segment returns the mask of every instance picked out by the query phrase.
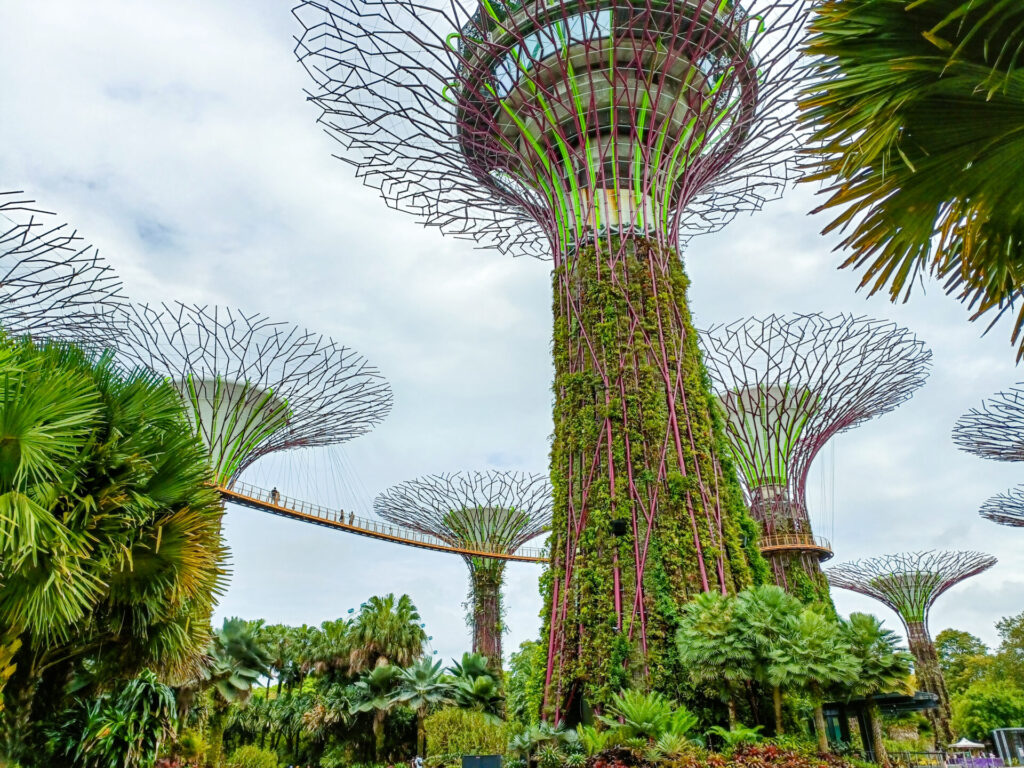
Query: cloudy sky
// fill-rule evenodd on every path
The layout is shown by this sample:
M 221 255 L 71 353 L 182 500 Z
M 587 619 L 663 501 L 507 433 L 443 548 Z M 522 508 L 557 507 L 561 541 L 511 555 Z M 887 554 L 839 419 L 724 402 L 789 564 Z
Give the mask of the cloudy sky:
M 22 189 L 77 227 L 116 266 L 134 300 L 231 304 L 320 331 L 363 352 L 392 381 L 396 406 L 378 430 L 329 455 L 296 454 L 268 460 L 243 478 L 325 503 L 366 511 L 374 494 L 396 482 L 432 472 L 491 468 L 545 471 L 551 426 L 550 287 L 548 263 L 507 258 L 443 236 L 388 208 L 331 154 L 337 147 L 315 124 L 316 110 L 304 101 L 305 73 L 292 57 L 294 24 L 288 2 L 262 0 L 150 2 L 0 0 L 0 189 Z M 820 460 L 825 486 L 812 482 L 809 498 L 840 560 L 914 548 L 977 548 L 999 556 L 999 566 L 951 591 L 935 605 L 932 627 L 962 627 L 992 643 L 997 618 L 1024 610 L 1024 532 L 980 520 L 975 510 L 987 497 L 1022 480 L 1022 468 L 962 454 L 951 444 L 950 428 L 961 412 L 1018 380 L 1005 324 L 983 338 L 962 307 L 928 283 L 904 306 L 856 293 L 856 275 L 839 270 L 833 242 L 817 234 L 827 221 L 806 215 L 813 205 L 813 191 L 800 188 L 716 234 L 694 240 L 686 255 L 695 320 L 703 326 L 752 314 L 799 311 L 849 312 L 892 319 L 914 330 L 934 351 L 934 370 L 927 385 L 903 407 L 838 438 Z M 457 557 L 402 548 L 230 507 L 225 529 L 233 554 L 233 575 L 218 614 L 308 624 L 344 615 L 371 594 L 408 592 L 419 607 L 439 655 L 452 657 L 469 646 L 463 613 L 466 568 Z M 536 566 L 512 565 L 508 568 L 506 650 L 535 635 L 540 624 Z M 837 592 L 840 611 L 873 610 L 896 627 L 895 615 L 867 598 Z

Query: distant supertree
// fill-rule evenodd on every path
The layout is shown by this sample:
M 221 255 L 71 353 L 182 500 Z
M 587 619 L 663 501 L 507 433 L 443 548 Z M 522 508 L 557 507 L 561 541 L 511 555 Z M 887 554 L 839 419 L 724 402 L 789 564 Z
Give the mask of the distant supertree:
M 882 602 L 898 614 L 905 626 L 910 649 L 915 659 L 915 674 L 918 687 L 938 696 L 938 707 L 928 713 L 935 727 L 937 745 L 947 745 L 952 739 L 950 701 L 928 624 L 929 612 L 937 597 L 956 584 L 991 567 L 997 562 L 994 556 L 972 551 L 927 551 L 889 555 L 838 565 L 828 570 L 828 578 L 832 585 L 865 594 Z
M 98 249 L 88 244 L 72 229 L 51 214 L 37 210 L 17 192 L 2 192 L 0 196 L 0 328 L 12 335 L 26 334 L 42 338 L 82 342 L 87 344 L 108 345 L 118 334 L 120 309 L 125 302 L 120 281 L 110 266 L 99 256 Z
M 805 600 L 828 600 L 828 584 L 818 564 L 832 555 L 829 542 L 814 534 L 808 510 L 806 488 L 809 470 L 817 454 L 833 436 L 897 407 L 925 382 L 932 353 L 909 331 L 890 322 L 843 315 L 808 314 L 745 319 L 712 328 L 701 334 L 704 358 L 726 420 L 726 431 L 751 513 L 762 529 L 760 547 L 772 566 L 776 583 Z
M 125 333 L 119 347 L 124 358 L 135 364 L 145 366 L 172 380 L 186 404 L 189 416 L 210 452 L 217 482 L 230 487 L 243 470 L 265 454 L 288 449 L 339 444 L 368 432 L 388 414 L 392 400 L 390 387 L 379 371 L 356 352 L 321 335 L 288 324 L 272 322 L 264 316 L 221 307 L 190 306 L 178 303 L 158 307 L 131 304 Z
M 979 512 L 982 517 L 1000 524 L 1015 527 L 1024 527 L 1024 484 L 991 497 L 983 504 Z
M 401 483 L 379 494 L 374 502 L 374 512 L 389 521 L 439 538 L 455 546 L 507 553 L 515 551 L 551 526 L 552 490 L 545 475 L 514 472 L 486 471 L 430 475 Z M 486 557 L 464 556 L 470 572 L 470 611 L 473 629 L 473 650 L 484 655 L 496 669 L 500 669 L 502 657 L 501 635 L 503 630 L 501 594 L 506 561 Z
M 722 475 L 717 449 L 720 441 L 688 306 L 678 243 L 693 234 L 713 230 L 739 211 L 755 210 L 784 188 L 800 138 L 794 117 L 801 68 L 798 47 L 811 0 L 441 0 L 304 0 L 294 12 L 303 27 L 296 52 L 315 83 L 310 99 L 322 110 L 321 121 L 365 182 L 380 191 L 387 203 L 449 233 L 510 253 L 553 259 L 554 440 L 551 453 L 554 496 L 551 576 L 546 579 L 548 662 L 545 685 L 545 712 L 554 721 L 579 717 L 583 700 L 600 709 L 631 677 L 658 691 L 680 692 L 674 659 L 675 606 L 704 590 L 729 592 L 752 581 L 741 529 L 744 513 L 734 477 Z
M 953 440 L 961 449 L 988 459 L 1017 462 L 1024 461 L 1024 384 L 1019 384 L 1006 391 L 998 393 L 982 403 L 979 408 L 972 409 L 958 420 L 953 431 Z

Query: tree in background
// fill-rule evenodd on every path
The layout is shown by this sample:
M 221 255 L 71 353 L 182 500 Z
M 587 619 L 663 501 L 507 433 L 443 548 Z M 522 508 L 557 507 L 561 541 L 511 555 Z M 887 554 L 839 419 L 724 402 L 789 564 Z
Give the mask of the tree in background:
M 1024 176 L 1018 171 L 1024 145 L 1020 125 L 1024 118 L 1024 72 L 1017 66 L 1019 50 L 1024 43 L 1024 5 L 1002 0 L 828 0 L 817 7 L 806 52 L 814 57 L 814 80 L 804 93 L 802 106 L 813 133 L 811 180 L 836 182 L 825 190 L 831 196 L 819 209 L 833 209 L 837 215 L 826 229 L 846 232 L 840 245 L 851 252 L 843 265 L 861 269 L 861 284 L 874 292 L 885 289 L 893 300 L 909 298 L 912 286 L 924 272 L 945 281 L 945 290 L 977 309 L 974 319 L 995 308 L 1001 312 L 1020 296 L 1024 285 L 1024 205 Z M 1024 304 L 1012 329 L 1019 360 L 1024 354 Z
M 807 693 L 813 707 L 815 729 L 819 752 L 826 754 L 829 750 L 823 704 L 826 692 L 837 687 L 848 688 L 856 682 L 859 671 L 859 664 L 840 626 L 833 618 L 822 615 L 812 607 L 802 610 L 794 626 L 793 631 L 773 654 L 776 662 L 769 671 L 770 679 L 780 682 L 785 680 L 790 687 L 801 688 Z
M 208 761 L 216 768 L 220 768 L 223 758 L 223 738 L 228 719 L 228 710 L 232 705 L 241 706 L 247 702 L 260 678 L 269 674 L 269 665 L 273 657 L 260 642 L 258 636 L 258 623 L 252 623 L 236 618 L 227 618 L 217 633 L 208 651 L 208 658 L 199 675 L 189 688 L 190 696 L 205 690 L 213 690 L 213 703 L 209 721 L 209 740 Z
M 520 643 L 519 650 L 510 655 L 508 671 L 505 676 L 506 714 L 509 720 L 526 726 L 539 724 L 543 693 L 543 678 L 546 659 L 546 649 L 540 642 L 528 640 Z
M 953 721 L 957 732 L 971 739 L 980 741 L 990 738 L 992 729 L 1019 726 L 1024 722 L 1024 691 L 1014 686 L 1007 686 L 996 682 L 984 681 L 972 684 L 963 694 L 954 698 L 953 711 Z
M 847 621 L 842 622 L 843 633 L 851 651 L 858 663 L 858 671 L 851 689 L 853 693 L 866 697 L 889 693 L 913 693 L 909 681 L 913 659 L 911 655 L 899 646 L 899 639 L 893 631 L 884 628 L 881 621 L 872 615 L 861 613 L 852 613 Z M 875 761 L 884 768 L 889 768 L 890 763 L 883 740 L 880 712 L 877 703 L 869 702 L 867 712 L 875 746 Z
M 451 700 L 451 686 L 444 681 L 440 661 L 433 663 L 429 657 L 424 657 L 410 666 L 401 670 L 398 683 L 398 689 L 394 695 L 395 701 L 410 707 L 416 711 L 417 719 L 417 755 L 425 755 L 425 740 L 424 721 L 428 711 Z
M 962 693 L 973 683 L 983 678 L 992 659 L 988 654 L 988 648 L 981 640 L 970 633 L 953 629 L 944 629 L 936 637 L 936 648 L 939 658 L 940 665 L 950 693 L 954 695 Z
M 408 595 L 402 595 L 397 600 L 392 593 L 382 597 L 374 596 L 364 603 L 349 635 L 350 651 L 350 670 L 355 674 L 376 666 L 389 664 L 406 667 L 422 655 L 426 637 L 418 611 Z
M 736 615 L 736 601 L 718 592 L 705 592 L 698 595 L 684 607 L 676 639 L 681 664 L 688 670 L 693 683 L 712 687 L 727 706 L 730 729 L 735 727 L 738 722 L 736 701 L 740 686 L 753 678 L 754 654 L 750 639 L 740 628 Z
M 169 680 L 194 672 L 210 639 L 209 617 L 213 600 L 223 586 L 225 552 L 220 535 L 221 506 L 216 491 L 206 485 L 210 477 L 206 453 L 191 431 L 174 387 L 148 373 L 120 371 L 110 355 L 96 357 L 70 346 L 0 339 L 0 636 L 10 658 L 0 728 L 7 757 L 22 758 L 38 735 L 35 726 L 60 710 L 65 702 L 64 683 L 78 672 L 88 670 L 88 684 L 129 679 L 148 667 Z
M 795 630 L 803 607 L 800 601 L 780 587 L 773 585 L 764 585 L 745 589 L 736 596 L 736 622 L 735 631 L 740 635 L 734 642 L 749 644 L 752 662 L 750 678 L 772 690 L 775 733 L 780 736 L 784 731 L 783 716 L 783 691 L 799 679 L 792 676 L 792 667 L 779 654 Z
M 387 716 L 398 702 L 395 694 L 402 670 L 398 667 L 384 662 L 365 671 L 360 679 L 353 687 L 354 696 L 351 707 L 353 712 L 367 712 L 373 714 L 373 723 L 372 727 L 375 741 L 375 757 L 379 762 L 383 757 L 384 735 L 384 724 Z

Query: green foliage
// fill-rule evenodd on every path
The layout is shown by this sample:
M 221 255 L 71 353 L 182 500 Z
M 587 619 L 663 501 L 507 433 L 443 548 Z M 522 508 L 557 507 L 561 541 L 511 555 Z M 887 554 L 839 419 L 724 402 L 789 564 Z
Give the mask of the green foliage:
M 228 759 L 226 768 L 279 768 L 279 761 L 275 752 L 252 745 L 246 745 L 235 750 Z
M 965 692 L 953 697 L 953 724 L 956 732 L 973 740 L 979 741 L 989 738 L 993 728 L 1018 727 L 1024 723 L 1024 690 L 1003 684 L 986 682 L 972 684 Z
M 557 553 L 571 547 L 601 556 L 576 558 L 572 568 L 572 596 L 558 632 L 567 650 L 555 659 L 551 693 L 558 689 L 564 697 L 584 680 L 586 702 L 601 710 L 615 693 L 637 683 L 678 699 L 686 688 L 674 639 L 681 605 L 705 591 L 734 591 L 752 582 L 750 538 L 744 545 L 741 521 L 747 516 L 734 467 L 728 460 L 723 432 L 687 306 L 687 280 L 677 253 L 636 235 L 582 248 L 554 270 L 554 437 L 551 454 L 554 498 L 551 549 Z M 639 627 L 626 634 L 612 621 L 615 574 L 613 552 L 617 557 L 627 622 L 636 594 L 643 594 L 646 647 L 642 647 Z M 567 542 L 571 509 L 580 509 L 586 496 L 587 522 L 578 541 Z M 555 584 L 566 580 L 565 563 L 557 560 L 541 585 L 549 605 Z M 635 584 L 637 541 L 644 546 L 643 584 Z M 657 526 L 651 527 L 639 510 L 656 498 Z M 616 533 L 616 520 L 628 519 L 625 533 Z M 600 458 L 594 473 L 588 472 L 588 458 Z M 665 371 L 679 371 L 671 376 L 671 393 L 666 388 Z M 638 510 L 635 524 L 627 510 Z M 678 444 L 671 438 L 679 424 Z
M 856 659 L 858 669 L 850 690 L 864 696 L 887 693 L 912 693 L 909 681 L 913 660 L 910 654 L 899 647 L 899 639 L 894 632 L 883 627 L 881 621 L 872 615 L 861 613 L 852 613 L 847 621 L 842 622 L 843 633 L 852 655 Z
M 953 629 L 944 629 L 934 638 L 941 668 L 947 687 L 951 694 L 963 693 L 972 683 L 982 680 L 987 668 L 992 660 L 985 645 L 980 639 L 969 633 Z
M 223 586 L 225 552 L 220 535 L 221 504 L 210 479 L 207 453 L 191 430 L 175 388 L 150 372 L 122 372 L 110 355 L 95 357 L 69 346 L 0 338 L 0 620 L 7 648 L 15 638 L 21 645 L 12 658 L 13 671 L 4 688 L 3 752 L 26 761 L 38 724 L 55 715 L 63 705 L 59 684 L 41 689 L 44 675 L 67 679 L 86 672 L 89 680 L 125 680 L 148 667 L 171 676 L 186 676 L 198 663 L 210 640 L 209 616 L 215 596 Z
M 507 742 L 507 732 L 504 724 L 493 719 L 481 712 L 452 708 L 446 708 L 426 718 L 424 723 L 428 763 L 432 766 L 460 764 L 460 756 L 466 754 L 504 754 Z
M 1024 38 L 1024 6 L 1003 0 L 828 0 L 816 6 L 807 53 L 813 57 L 813 80 L 803 96 L 804 119 L 814 128 L 813 143 L 819 166 L 810 181 L 835 180 L 823 209 L 841 209 L 826 230 L 846 230 L 841 246 L 852 251 L 843 265 L 861 269 L 861 285 L 888 292 L 893 301 L 907 296 L 921 274 L 927 272 L 946 281 L 945 289 L 982 313 L 1002 308 L 1019 295 L 1024 284 L 1024 205 L 1024 176 L 1018 172 L 1024 143 L 1019 127 L 1024 118 L 1024 73 L 1018 65 Z M 1013 331 L 1019 359 L 1024 352 L 1024 308 L 1020 309 Z
M 526 725 L 538 724 L 543 694 L 543 678 L 546 660 L 546 648 L 538 641 L 524 641 L 517 652 L 511 654 L 508 669 L 505 675 L 506 714 L 510 722 Z
M 451 687 L 451 696 L 459 708 L 476 710 L 491 716 L 497 716 L 502 712 L 504 701 L 499 679 L 495 676 L 485 657 L 475 653 L 465 653 L 461 661 L 455 662 L 448 670 L 454 678 Z
M 763 726 L 748 727 L 738 723 L 734 728 L 728 730 L 720 726 L 714 726 L 708 729 L 708 733 L 715 736 L 722 741 L 726 749 L 731 750 L 743 745 L 755 744 L 762 739 L 760 732 Z
M 92 700 L 79 700 L 58 721 L 48 734 L 48 750 L 70 768 L 147 768 L 153 764 L 164 740 L 173 731 L 175 700 L 172 690 L 158 681 L 153 673 L 147 670 L 130 682 L 117 694 L 104 694 Z
M 421 617 L 408 595 L 403 595 L 396 599 L 392 593 L 382 597 L 372 596 L 363 606 L 350 632 L 351 654 L 349 665 L 352 671 L 357 673 L 383 662 L 406 667 L 421 656 L 427 635 L 421 626 Z
M 608 707 L 609 715 L 599 717 L 603 723 L 615 732 L 618 739 L 623 740 L 641 738 L 651 741 L 656 741 L 666 734 L 672 734 L 683 737 L 697 725 L 697 718 L 683 706 L 678 706 L 658 692 L 645 693 L 634 690 L 626 690 L 614 695 Z

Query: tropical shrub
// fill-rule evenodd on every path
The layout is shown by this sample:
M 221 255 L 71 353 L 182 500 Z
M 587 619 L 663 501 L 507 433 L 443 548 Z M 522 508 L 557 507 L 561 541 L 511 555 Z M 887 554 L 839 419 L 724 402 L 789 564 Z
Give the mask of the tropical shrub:
M 174 694 L 169 687 L 158 681 L 152 672 L 146 671 L 138 678 L 131 681 L 117 694 L 105 694 L 91 700 L 78 700 L 48 732 L 50 750 L 64 765 L 85 768 L 147 768 L 154 763 L 163 741 L 172 733 L 175 708 Z
M 507 742 L 506 725 L 482 712 L 455 708 L 447 708 L 425 718 L 424 725 L 428 764 L 434 766 L 459 764 L 462 754 L 504 754 Z

